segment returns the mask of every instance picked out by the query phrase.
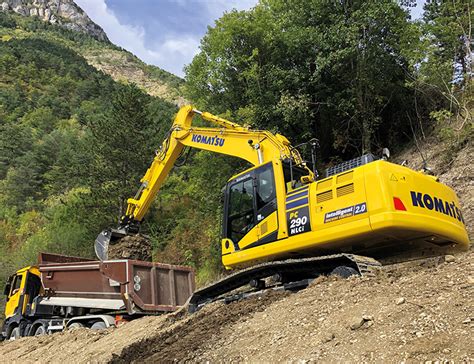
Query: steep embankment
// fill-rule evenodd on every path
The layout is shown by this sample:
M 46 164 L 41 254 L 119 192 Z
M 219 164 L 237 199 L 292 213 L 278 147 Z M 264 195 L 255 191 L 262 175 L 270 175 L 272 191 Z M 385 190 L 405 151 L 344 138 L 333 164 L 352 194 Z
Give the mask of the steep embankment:
M 474 359 L 472 335 L 474 324 L 472 296 L 474 284 L 473 252 L 457 257 L 454 262 L 432 262 L 386 268 L 378 277 L 347 279 L 325 278 L 317 280 L 310 288 L 295 294 L 272 294 L 227 305 L 219 303 L 209 305 L 195 315 L 178 314 L 140 319 L 114 330 L 99 332 L 84 330 L 68 332 L 45 337 L 27 338 L 2 344 L 0 348 L 5 361 L 80 362 L 112 362 L 147 361 L 151 362 L 192 361 L 218 361 L 235 362 L 252 360 L 269 362 L 284 361 L 379 361 L 399 362 L 407 359 L 415 361 L 434 360 L 470 361 Z

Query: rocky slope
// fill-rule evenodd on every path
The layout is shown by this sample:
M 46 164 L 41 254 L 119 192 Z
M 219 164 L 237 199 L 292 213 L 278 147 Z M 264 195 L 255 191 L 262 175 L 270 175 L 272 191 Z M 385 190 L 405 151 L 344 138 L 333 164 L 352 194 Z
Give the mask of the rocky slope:
M 0 10 L 5 11 L 12 11 L 24 16 L 35 16 L 52 24 L 57 24 L 67 29 L 86 33 L 101 41 L 108 41 L 107 36 L 101 27 L 95 24 L 81 8 L 71 0 L 0 0 Z
M 186 99 L 182 96 L 180 88 L 184 81 L 176 76 L 155 66 L 148 65 L 126 50 L 120 49 L 107 49 L 104 53 L 104 49 L 96 49 L 86 48 L 80 51 L 89 64 L 109 75 L 117 82 L 125 82 L 134 83 L 146 92 L 152 96 L 159 97 L 175 104 L 181 106 L 187 103 Z
M 146 64 L 131 53 L 109 42 L 103 30 L 89 19 L 87 15 L 71 0 L 4 0 L 0 0 L 0 15 L 3 8 L 3 15 L 14 19 L 21 18 L 23 22 L 17 21 L 16 28 L 0 27 L 0 47 L 2 41 L 8 41 L 14 39 L 37 38 L 45 39 L 60 43 L 67 46 L 85 58 L 90 65 L 110 76 L 116 81 L 126 83 L 134 83 L 149 94 L 180 106 L 187 102 L 182 96 L 181 87 L 183 83 L 182 79 L 158 67 Z M 24 24 L 37 16 L 44 20 L 53 24 L 45 29 L 35 29 Z M 75 37 L 55 31 L 58 25 L 62 27 L 85 34 L 82 38 Z M 17 12 L 23 16 L 18 16 Z

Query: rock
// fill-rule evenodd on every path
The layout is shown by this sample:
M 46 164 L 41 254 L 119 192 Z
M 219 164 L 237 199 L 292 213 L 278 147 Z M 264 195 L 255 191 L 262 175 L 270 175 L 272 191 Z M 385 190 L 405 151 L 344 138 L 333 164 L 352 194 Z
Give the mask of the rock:
M 58 24 L 63 27 L 76 31 L 86 33 L 99 40 L 108 41 L 108 38 L 102 28 L 93 22 L 83 10 L 72 0 L 5 0 L 1 3 L 0 10 L 5 12 L 11 10 L 23 16 L 39 16 L 42 20 L 47 21 L 53 24 Z
M 468 284 L 473 285 L 474 285 L 474 276 L 468 276 L 467 279 Z
M 472 323 L 470 322 L 472 321 L 471 318 L 468 318 L 466 319 L 461 323 L 466 324 Z
M 352 319 L 350 325 L 351 330 L 356 330 L 360 328 L 365 322 L 365 320 L 361 317 L 356 317 Z
M 373 316 L 369 315 L 363 315 L 362 317 L 364 321 L 372 321 L 374 320 Z
M 401 297 L 397 299 L 396 303 L 397 305 L 401 305 L 401 304 L 405 303 L 405 298 Z
M 323 336 L 322 341 L 321 339 L 322 343 L 326 343 L 331 341 L 335 338 L 335 334 L 331 332 Z
M 445 258 L 445 262 L 448 263 L 455 262 L 456 260 L 456 258 L 452 255 L 446 255 Z

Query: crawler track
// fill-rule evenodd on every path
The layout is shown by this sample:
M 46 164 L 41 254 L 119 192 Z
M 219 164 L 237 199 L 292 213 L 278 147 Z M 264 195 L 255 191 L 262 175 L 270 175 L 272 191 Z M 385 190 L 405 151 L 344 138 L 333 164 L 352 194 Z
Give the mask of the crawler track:
M 334 255 L 276 261 L 263 263 L 246 269 L 241 270 L 222 279 L 221 280 L 194 292 L 189 302 L 189 311 L 194 312 L 199 309 L 202 305 L 219 299 L 223 295 L 248 284 L 252 280 L 261 280 L 278 274 L 283 277 L 286 277 L 287 282 L 293 281 L 298 282 L 324 274 L 328 274 L 335 268 L 341 266 L 346 266 L 355 269 L 359 274 L 364 275 L 371 274 L 373 270 L 382 265 L 374 259 L 368 257 L 349 254 L 336 254 Z

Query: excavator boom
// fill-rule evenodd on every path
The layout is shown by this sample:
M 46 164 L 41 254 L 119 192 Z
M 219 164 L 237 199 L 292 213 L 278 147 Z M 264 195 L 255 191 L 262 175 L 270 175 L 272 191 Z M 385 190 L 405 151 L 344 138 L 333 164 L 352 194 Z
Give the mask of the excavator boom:
M 160 188 L 185 147 L 189 147 L 232 156 L 245 160 L 254 166 L 258 166 L 274 160 L 290 160 L 293 164 L 298 165 L 306 171 L 306 181 L 313 180 L 313 173 L 306 167 L 298 151 L 291 147 L 290 143 L 284 136 L 267 131 L 253 130 L 224 119 L 207 112 L 202 112 L 189 105 L 181 108 L 177 114 L 173 124 L 150 166 L 141 180 L 141 185 L 134 197 L 127 200 L 127 207 L 125 215 L 121 217 L 119 228 L 105 230 L 100 233 L 95 242 L 95 249 L 97 256 L 101 259 L 107 259 L 108 246 L 129 233 L 138 232 L 140 224 L 155 198 Z M 216 125 L 218 127 L 193 127 L 192 122 L 195 115 L 200 115 L 203 119 Z

